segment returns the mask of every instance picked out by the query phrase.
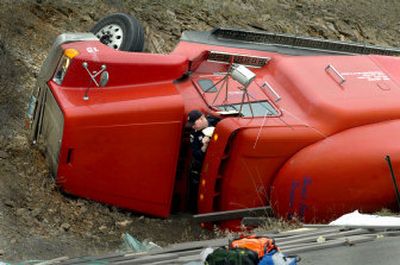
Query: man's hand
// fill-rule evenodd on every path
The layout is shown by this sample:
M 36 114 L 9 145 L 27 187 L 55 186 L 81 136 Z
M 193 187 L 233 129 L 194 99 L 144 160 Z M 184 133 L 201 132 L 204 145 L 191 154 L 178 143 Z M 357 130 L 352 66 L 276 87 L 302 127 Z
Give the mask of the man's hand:
M 203 146 L 201 148 L 202 152 L 206 152 L 206 150 L 210 141 L 210 137 L 205 136 L 205 138 L 204 136 L 202 140 Z
M 210 137 L 204 136 L 206 137 L 203 137 L 202 141 L 203 145 L 208 145 L 208 144 L 210 141 Z

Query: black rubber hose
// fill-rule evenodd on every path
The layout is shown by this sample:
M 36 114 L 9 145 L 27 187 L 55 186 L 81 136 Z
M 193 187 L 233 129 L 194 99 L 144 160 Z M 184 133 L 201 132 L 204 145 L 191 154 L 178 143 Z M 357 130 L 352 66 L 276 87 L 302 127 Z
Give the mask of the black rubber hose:
M 390 171 L 394 186 L 396 193 L 396 195 L 397 203 L 400 210 L 400 195 L 396 179 L 393 169 L 390 157 L 388 154 L 385 158 L 388 164 Z

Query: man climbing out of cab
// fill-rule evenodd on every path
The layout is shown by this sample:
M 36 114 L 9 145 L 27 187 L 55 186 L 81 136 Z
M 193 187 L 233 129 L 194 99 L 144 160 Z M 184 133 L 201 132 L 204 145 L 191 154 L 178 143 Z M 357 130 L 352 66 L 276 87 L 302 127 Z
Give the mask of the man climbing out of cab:
M 190 136 L 190 140 L 192 152 L 192 157 L 193 157 L 191 165 L 189 185 L 189 199 L 188 204 L 190 212 L 197 212 L 197 199 L 200 176 L 202 165 L 209 142 L 216 125 L 220 120 L 219 118 L 211 116 L 205 116 L 201 111 L 197 110 L 192 110 L 188 115 L 188 119 L 187 126 L 191 128 Z

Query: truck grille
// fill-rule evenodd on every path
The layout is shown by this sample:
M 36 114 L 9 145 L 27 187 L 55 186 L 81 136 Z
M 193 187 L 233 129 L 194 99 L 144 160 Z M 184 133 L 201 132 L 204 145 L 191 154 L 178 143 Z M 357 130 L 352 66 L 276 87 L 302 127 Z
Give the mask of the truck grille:
M 59 154 L 61 146 L 62 138 L 63 134 L 64 120 L 63 114 L 50 90 L 47 87 L 44 96 L 44 104 L 42 113 L 42 117 L 39 117 L 39 138 L 38 144 L 43 145 L 46 155 L 46 157 L 49 163 L 51 172 L 55 177 L 57 173 L 58 164 L 59 160 Z

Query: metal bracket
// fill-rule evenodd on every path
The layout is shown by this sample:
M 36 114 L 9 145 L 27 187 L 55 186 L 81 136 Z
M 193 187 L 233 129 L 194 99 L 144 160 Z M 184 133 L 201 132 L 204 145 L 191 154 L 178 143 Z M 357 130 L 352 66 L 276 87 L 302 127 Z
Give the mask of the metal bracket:
M 103 64 L 101 67 L 102 68 L 98 71 L 93 71 L 93 73 L 91 73 L 89 69 L 88 64 L 87 62 L 83 62 L 82 65 L 83 67 L 87 72 L 94 84 L 98 87 L 100 87 L 99 83 L 97 82 L 96 77 L 106 70 L 106 65 Z M 90 88 L 90 84 L 89 86 L 85 92 L 83 99 L 84 100 L 89 100 L 88 93 Z
M 87 62 L 83 62 L 82 64 L 83 68 L 87 71 L 91 79 L 95 84 L 97 87 L 101 87 L 100 86 L 96 80 L 95 78 L 104 71 L 106 70 L 106 65 L 103 64 L 101 67 L 101 68 L 99 71 L 95 71 L 94 70 L 93 75 L 88 68 L 88 64 Z
M 248 216 L 273 216 L 272 208 L 269 206 L 261 206 L 263 207 L 248 208 L 233 210 L 221 211 L 217 212 L 205 213 L 201 214 L 193 215 L 193 219 L 197 222 L 201 223 L 202 222 L 211 222 L 216 221 L 231 220 L 240 218 Z
M 340 81 L 339 79 L 339 85 L 342 85 L 346 80 L 336 69 L 333 65 L 329 64 L 328 64 L 325 69 L 325 70 L 328 74 L 332 72 L 338 77 L 339 77 Z M 334 79 L 336 81 L 338 81 L 335 77 Z
M 275 97 L 275 102 L 277 102 L 281 100 L 281 96 L 277 93 L 267 81 L 264 81 L 264 84 L 260 87 L 264 88 L 267 87 Z

